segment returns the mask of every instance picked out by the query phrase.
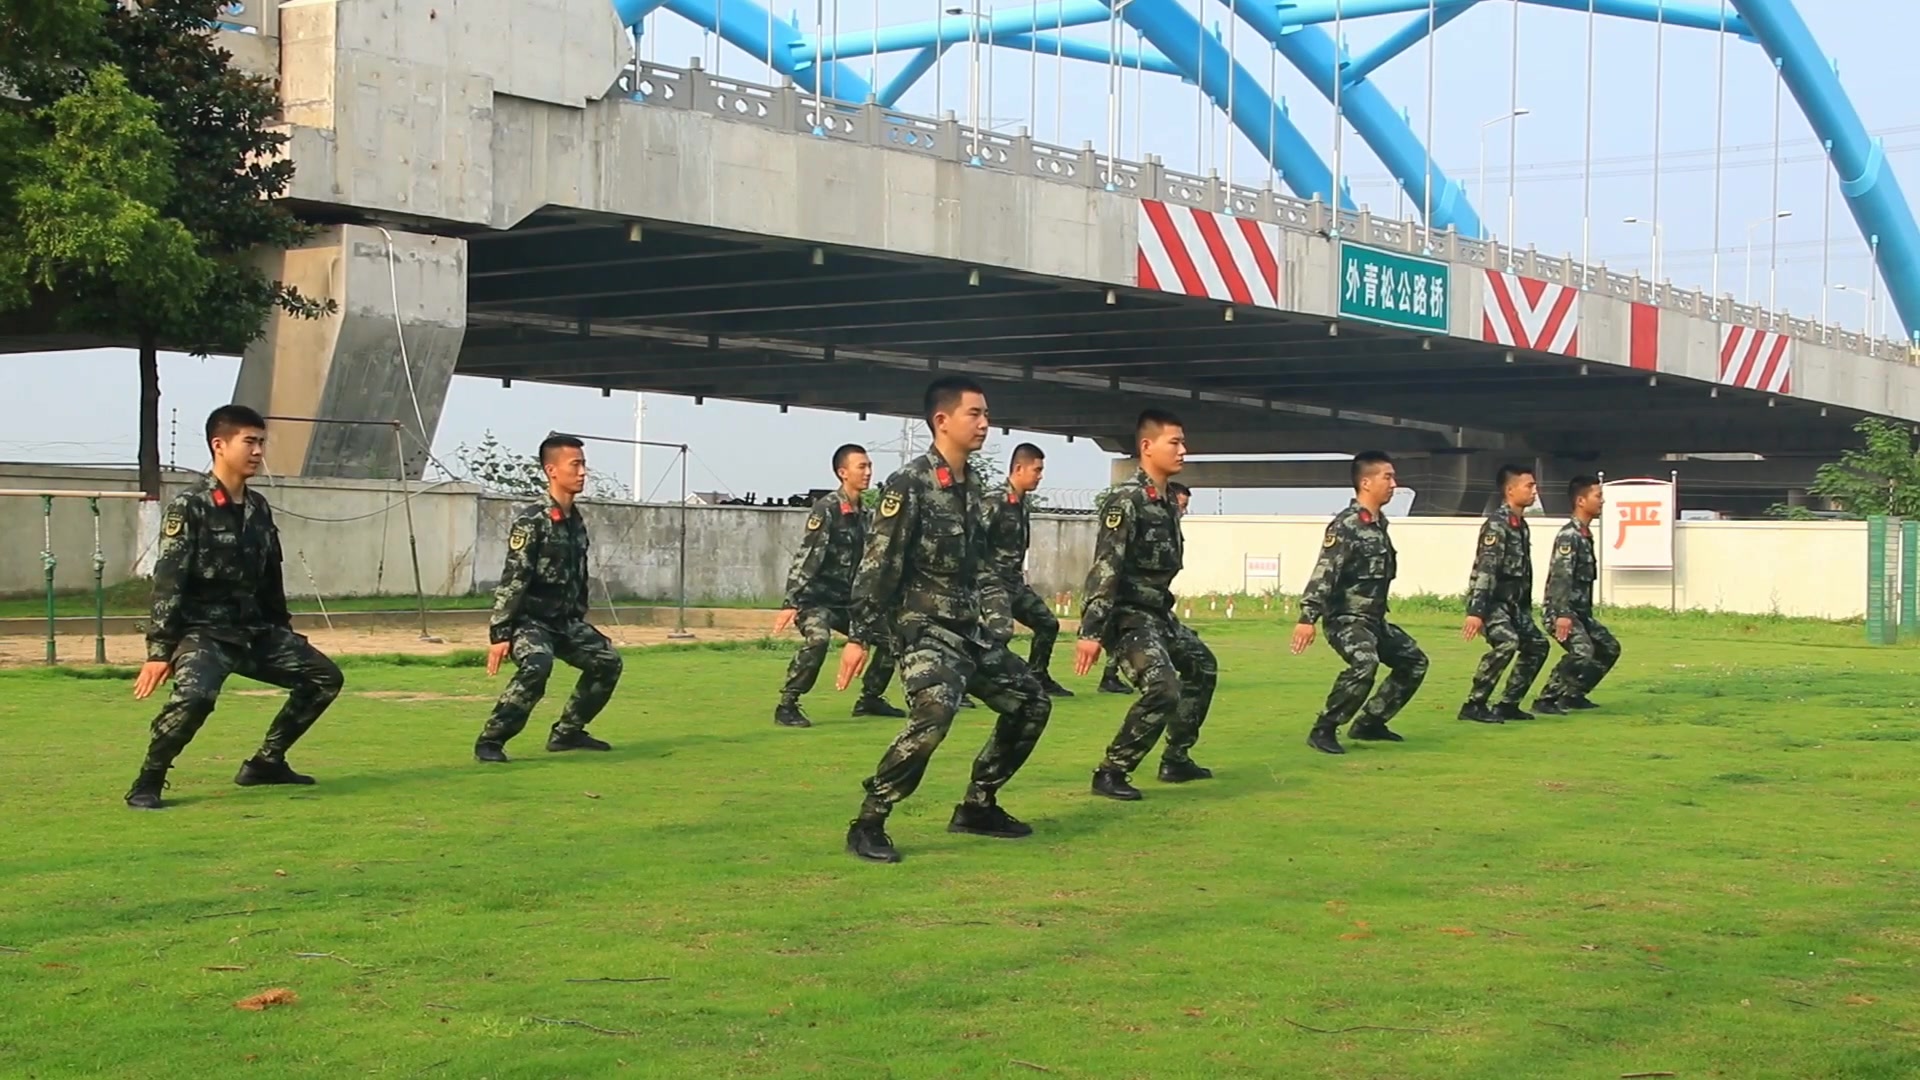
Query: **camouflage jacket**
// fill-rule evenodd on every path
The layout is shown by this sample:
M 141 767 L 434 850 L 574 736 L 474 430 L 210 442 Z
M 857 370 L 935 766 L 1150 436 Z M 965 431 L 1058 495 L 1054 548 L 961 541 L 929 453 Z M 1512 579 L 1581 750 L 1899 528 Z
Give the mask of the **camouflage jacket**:
M 980 487 L 971 471 L 954 472 L 935 448 L 888 477 L 869 531 L 852 590 L 849 639 L 870 647 L 897 631 L 903 643 L 912 641 L 920 627 L 935 624 L 963 637 L 986 644 L 982 610 L 1008 604 L 1004 586 L 990 573 Z
M 284 590 L 281 543 L 266 497 L 250 487 L 237 503 L 211 474 L 170 501 L 163 517 L 153 581 L 151 615 L 147 632 L 149 661 L 169 661 L 188 632 L 234 645 L 247 645 L 265 626 L 291 626 Z
M 1085 583 L 1079 637 L 1102 641 L 1110 620 L 1120 611 L 1129 610 L 1163 614 L 1171 611 L 1175 602 L 1169 586 L 1183 566 L 1184 544 L 1178 513 L 1172 498 L 1155 486 L 1144 470 L 1137 470 L 1133 478 L 1112 488 L 1100 504 L 1101 520 L 1092 567 Z
M 1025 584 L 1025 562 L 1031 539 L 1031 513 L 1028 502 L 1009 486 L 1002 484 L 986 492 L 983 510 L 986 525 L 988 550 L 992 571 L 1010 588 L 1016 589 Z
M 542 503 L 525 505 L 517 512 L 508 537 L 508 552 L 489 624 L 489 639 L 494 645 L 512 640 L 514 632 L 527 622 L 558 626 L 584 618 L 588 611 L 588 557 L 590 545 L 587 529 L 577 503 L 567 512 L 549 498 Z
M 1522 514 L 1503 505 L 1496 508 L 1483 522 L 1476 545 L 1476 553 L 1467 593 L 1467 615 L 1486 619 L 1496 605 L 1509 604 L 1525 609 L 1531 607 L 1533 580 L 1529 528 Z
M 853 580 L 861 559 L 867 531 L 867 521 L 858 497 L 849 497 L 844 491 L 835 491 L 815 502 L 807 519 L 801 546 L 794 556 L 787 580 L 783 604 L 785 608 L 824 607 L 844 608 L 849 605 Z
M 1356 500 L 1332 519 L 1326 530 L 1321 551 L 1301 600 L 1299 622 L 1308 625 L 1327 617 L 1348 616 L 1382 618 L 1389 610 L 1388 592 L 1397 572 L 1397 553 L 1388 532 L 1388 524 L 1384 514 L 1364 509 Z
M 1543 613 L 1548 620 L 1566 617 L 1590 615 L 1592 611 L 1593 589 L 1597 574 L 1597 563 L 1590 527 L 1570 519 L 1558 532 L 1546 580 Z

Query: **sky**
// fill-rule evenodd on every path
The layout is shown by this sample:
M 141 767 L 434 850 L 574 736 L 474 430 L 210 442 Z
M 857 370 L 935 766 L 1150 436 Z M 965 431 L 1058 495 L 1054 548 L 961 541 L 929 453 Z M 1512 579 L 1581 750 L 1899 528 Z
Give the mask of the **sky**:
M 1506 235 L 1510 191 L 1515 236 L 1548 254 L 1587 255 L 1621 272 L 1652 270 L 1653 229 L 1623 219 L 1659 220 L 1662 274 L 1682 287 L 1719 287 L 1740 297 L 1859 328 L 1866 322 L 1871 261 L 1814 137 L 1789 94 L 1776 95 L 1773 69 L 1757 46 L 1727 38 L 1723 58 L 1715 34 L 1601 17 L 1592 24 L 1595 65 L 1589 130 L 1586 73 L 1589 23 L 1584 13 L 1520 5 L 1516 42 L 1513 4 L 1487 0 L 1443 29 L 1431 54 L 1432 108 L 1426 47 L 1410 49 L 1372 77 L 1424 137 L 1431 111 L 1435 163 L 1463 183 L 1491 229 Z M 943 107 L 968 118 L 970 78 L 980 81 L 983 123 L 1075 147 L 1087 139 L 1104 151 L 1116 130 L 1122 157 L 1159 153 L 1169 168 L 1226 174 L 1251 187 L 1267 181 L 1261 155 L 1189 86 L 1170 77 L 1126 75 L 1110 100 L 1106 67 L 1007 50 L 982 50 L 977 63 L 963 44 L 901 100 L 900 109 L 925 115 Z M 689 488 L 777 496 L 831 485 L 830 454 L 843 441 L 867 444 L 882 474 L 899 464 L 900 418 L 853 415 L 646 394 L 644 437 L 690 444 Z M 129 351 L 0 356 L 13 388 L 0 410 L 0 461 L 131 463 L 137 428 L 137 372 Z M 1911 35 L 1888 31 L 1911 22 L 1911 0 L 1800 0 L 1798 6 L 1910 193 L 1920 186 L 1920 99 L 1911 91 Z M 631 438 L 635 425 L 633 394 L 456 377 L 437 433 L 435 454 L 458 471 L 459 449 L 492 434 L 508 445 L 531 447 L 551 429 Z M 161 360 L 163 460 L 199 468 L 206 458 L 192 432 L 210 409 L 229 399 L 239 361 L 167 354 Z M 1332 105 L 1248 30 L 1227 31 L 1229 6 L 1215 1 L 1206 10 L 1245 67 L 1285 99 L 1294 123 L 1332 160 Z M 672 15 L 652 15 L 640 48 L 649 59 L 679 66 L 700 55 L 709 71 L 765 83 L 764 66 Z M 1025 438 L 1048 452 L 1048 484 L 1070 503 L 1107 484 L 1109 457 L 1087 442 L 996 429 L 988 448 L 1001 456 Z M 1211 491 L 1194 501 L 1199 513 L 1321 513 L 1345 504 L 1341 491 Z M 648 450 L 637 486 L 629 447 L 597 443 L 588 449 L 592 466 L 658 500 L 678 496 L 679 473 L 671 451 Z M 819 17 L 831 33 L 928 19 L 953 2 L 822 3 Z M 1381 215 L 1402 210 L 1386 171 L 1349 130 L 1341 158 L 1356 199 Z M 1409 16 L 1344 21 L 1349 51 L 1361 54 Z M 1075 36 L 1104 42 L 1105 25 L 1074 30 Z M 170 448 L 167 434 L 176 413 L 185 434 Z M 1899 332 L 1883 302 L 1874 319 Z M 1193 453 L 1205 454 L 1205 432 L 1194 431 Z M 881 57 L 882 79 L 900 61 Z M 864 75 L 870 61 L 849 60 Z

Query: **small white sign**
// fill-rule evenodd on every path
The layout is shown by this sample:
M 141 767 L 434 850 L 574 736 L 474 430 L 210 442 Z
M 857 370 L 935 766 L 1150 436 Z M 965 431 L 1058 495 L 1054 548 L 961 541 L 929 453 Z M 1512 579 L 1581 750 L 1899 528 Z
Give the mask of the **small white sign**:
M 1605 506 L 1603 513 L 1601 564 L 1612 569 L 1674 569 L 1675 492 L 1673 482 L 1653 479 L 1628 479 L 1607 482 L 1604 486 Z
M 1254 555 L 1248 554 L 1243 557 L 1243 591 L 1249 594 L 1275 591 L 1279 588 L 1280 572 L 1280 558 L 1276 555 Z

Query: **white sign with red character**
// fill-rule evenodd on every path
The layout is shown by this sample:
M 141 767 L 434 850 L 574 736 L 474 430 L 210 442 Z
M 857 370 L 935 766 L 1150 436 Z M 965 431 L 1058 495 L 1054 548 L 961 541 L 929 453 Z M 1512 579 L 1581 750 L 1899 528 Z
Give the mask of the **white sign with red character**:
M 1613 569 L 1672 570 L 1674 565 L 1675 486 L 1671 481 L 1651 479 L 1626 479 L 1607 482 L 1604 486 L 1603 537 L 1604 547 L 1600 554 L 1600 564 Z

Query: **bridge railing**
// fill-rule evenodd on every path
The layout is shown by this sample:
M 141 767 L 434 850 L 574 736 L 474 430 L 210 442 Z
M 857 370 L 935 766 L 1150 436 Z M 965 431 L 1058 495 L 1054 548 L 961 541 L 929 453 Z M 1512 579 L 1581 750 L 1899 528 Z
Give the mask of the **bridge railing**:
M 613 89 L 636 103 L 689 110 L 853 144 L 880 147 L 1006 172 L 1276 223 L 1284 228 L 1444 259 L 1470 267 L 1500 269 L 1609 296 L 1676 310 L 1718 322 L 1753 326 L 1863 356 L 1920 364 L 1920 345 L 1859 333 L 1720 297 L 1596 265 L 1427 228 L 1423 223 L 1361 212 L 1338 212 L 1319 200 L 1300 200 L 1266 187 L 1252 188 L 1165 167 L 1155 154 L 1138 163 L 1097 153 L 1090 141 L 1074 148 L 1040 142 L 1021 131 L 1012 135 L 963 122 L 950 113 L 938 120 L 872 104 L 854 104 L 823 97 L 792 85 L 773 87 L 709 75 L 697 66 L 679 68 L 642 61 L 628 66 Z

